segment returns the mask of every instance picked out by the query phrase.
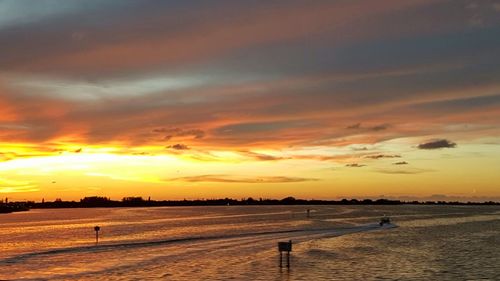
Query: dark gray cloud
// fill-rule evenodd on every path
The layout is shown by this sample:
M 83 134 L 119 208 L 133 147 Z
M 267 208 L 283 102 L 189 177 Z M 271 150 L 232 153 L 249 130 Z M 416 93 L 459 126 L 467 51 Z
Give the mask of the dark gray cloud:
M 387 158 L 399 158 L 402 156 L 398 155 L 382 154 L 377 154 L 373 155 L 368 155 L 363 158 L 375 159 L 378 160 L 378 159 Z
M 187 145 L 183 144 L 176 144 L 168 146 L 167 147 L 167 148 L 177 150 L 188 150 L 190 149 Z
M 408 165 L 409 163 L 405 161 L 401 161 L 393 163 L 393 165 Z
M 387 129 L 391 126 L 388 124 L 383 124 L 365 127 L 360 123 L 355 123 L 357 124 L 350 125 L 346 127 L 346 129 L 351 130 L 361 130 L 378 131 L 382 131 Z
M 447 148 L 452 148 L 456 147 L 456 143 L 450 141 L 445 139 L 440 139 L 438 140 L 433 140 L 423 143 L 419 144 L 418 147 L 420 149 L 425 149 L 430 150 L 434 149 Z
M 351 164 L 346 164 L 346 168 L 347 167 L 357 168 L 366 166 L 367 165 L 356 163 L 349 163 Z

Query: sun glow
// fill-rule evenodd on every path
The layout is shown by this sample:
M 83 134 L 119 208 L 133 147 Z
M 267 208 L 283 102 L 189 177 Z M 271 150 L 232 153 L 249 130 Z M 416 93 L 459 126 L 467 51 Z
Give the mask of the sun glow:
M 489 152 L 489 147 L 485 145 L 464 144 L 453 150 L 459 154 L 446 156 L 446 152 L 421 151 L 411 145 L 419 141 L 411 138 L 401 138 L 379 143 L 375 146 L 365 145 L 360 149 L 360 145 L 333 148 L 320 146 L 274 150 L 268 149 L 244 150 L 205 150 L 201 148 L 182 150 L 174 150 L 167 147 L 151 146 L 130 147 L 66 145 L 50 151 L 37 151 L 35 147 L 21 146 L 5 146 L 14 158 L 0 162 L 0 193 L 22 198 L 26 196 L 33 199 L 64 197 L 75 200 L 84 195 L 100 195 L 120 198 L 131 194 L 164 198 L 192 198 L 220 196 L 225 196 L 230 189 L 238 190 L 237 195 L 243 189 L 248 196 L 261 197 L 266 194 L 278 197 L 290 194 L 310 198 L 334 198 L 347 195 L 380 197 L 380 192 L 372 188 L 373 185 L 382 186 L 387 194 L 400 195 L 408 194 L 423 195 L 430 193 L 438 185 L 445 189 L 452 185 L 457 193 L 463 195 L 471 194 L 470 181 L 466 174 L 456 174 L 470 162 L 485 163 L 485 155 L 473 153 L 479 151 Z M 473 191 L 495 196 L 495 187 L 489 183 L 496 181 L 496 175 L 492 170 Z M 488 158 L 491 163 L 484 167 L 477 166 L 469 167 L 469 174 L 481 174 L 494 168 L 495 160 Z M 303 186 L 312 187 L 306 190 Z

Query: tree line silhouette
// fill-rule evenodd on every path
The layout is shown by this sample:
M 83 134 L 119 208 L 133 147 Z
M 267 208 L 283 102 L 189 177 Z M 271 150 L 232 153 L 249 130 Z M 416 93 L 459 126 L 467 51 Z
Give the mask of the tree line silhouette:
M 293 197 L 286 197 L 282 199 L 262 199 L 264 198 L 255 199 L 251 197 L 243 198 L 239 200 L 230 198 L 217 199 L 173 200 L 151 200 L 151 198 L 145 199 L 141 197 L 125 197 L 120 200 L 113 200 L 109 197 L 97 196 L 83 197 L 78 201 L 64 201 L 60 198 L 52 201 L 33 202 L 35 201 L 0 203 L 0 213 L 6 213 L 18 211 L 25 211 L 34 208 L 83 208 L 106 207 L 150 207 L 173 206 L 228 206 L 263 205 L 400 205 L 405 204 L 424 205 L 500 205 L 500 202 L 495 202 L 491 201 L 485 202 L 461 202 L 455 201 L 451 202 L 443 201 L 405 201 L 386 199 L 365 199 L 361 200 L 355 199 L 327 200 L 315 200 L 297 199 Z

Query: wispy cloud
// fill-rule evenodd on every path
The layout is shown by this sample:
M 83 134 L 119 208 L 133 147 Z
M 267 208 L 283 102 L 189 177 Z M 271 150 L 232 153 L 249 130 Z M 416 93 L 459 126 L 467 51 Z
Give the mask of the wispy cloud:
M 196 182 L 208 182 L 231 183 L 292 183 L 312 181 L 316 181 L 319 179 L 311 178 L 292 177 L 278 176 L 249 177 L 243 177 L 224 175 L 201 175 L 199 176 L 192 176 L 175 178 L 167 179 L 167 181 L 173 181 Z
M 267 154 L 259 153 L 248 151 L 241 151 L 240 153 L 247 157 L 248 157 L 261 161 L 272 161 L 281 160 L 292 159 L 289 157 L 276 156 Z
M 388 174 L 392 174 L 411 175 L 420 174 L 422 173 L 431 172 L 434 170 L 426 169 L 420 169 L 416 168 L 408 169 L 410 168 L 407 168 L 403 169 L 376 169 L 375 171 L 379 173 Z
M 368 155 L 363 157 L 365 158 L 374 159 L 376 160 L 384 158 L 398 158 L 402 157 L 400 155 L 390 154 L 376 154 L 374 155 Z
M 357 124 L 350 125 L 346 127 L 346 129 L 351 130 L 360 130 L 373 131 L 377 132 L 378 131 L 382 131 L 387 129 L 391 126 L 388 124 L 384 124 L 369 126 L 366 127 L 364 126 L 360 123 L 355 123 Z
M 350 164 L 346 164 L 346 167 L 357 168 L 363 167 L 367 165 L 356 163 L 352 163 Z
M 39 189 L 37 185 L 31 182 L 27 181 L 21 181 L 8 179 L 0 178 L 0 193 L 14 193 L 31 192 L 38 191 Z
M 204 137 L 206 133 L 202 130 L 198 129 L 193 129 L 171 128 L 157 128 L 152 130 L 153 133 L 156 133 L 163 134 L 165 140 L 169 140 L 175 137 L 193 137 L 196 139 L 200 139 Z

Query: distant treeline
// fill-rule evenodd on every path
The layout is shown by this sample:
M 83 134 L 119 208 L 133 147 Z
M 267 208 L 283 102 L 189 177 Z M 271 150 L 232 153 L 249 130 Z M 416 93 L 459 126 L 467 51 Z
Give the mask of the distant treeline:
M 356 199 L 328 200 L 314 200 L 297 199 L 293 197 L 288 197 L 281 199 L 255 199 L 250 197 L 238 200 L 229 198 L 219 199 L 181 200 L 166 200 L 158 201 L 149 199 L 144 199 L 141 197 L 124 197 L 121 201 L 113 200 L 107 197 L 94 196 L 82 198 L 78 201 L 64 201 L 60 199 L 50 202 L 43 201 L 41 202 L 34 202 L 30 201 L 23 203 L 26 208 L 80 208 L 103 207 L 149 207 L 172 206 L 214 206 L 237 205 L 399 205 L 403 204 L 448 205 L 500 205 L 500 202 L 457 202 L 435 201 L 405 201 L 385 199 L 379 199 L 375 200 L 369 199 L 360 200 Z
M 9 213 L 14 212 L 25 211 L 29 210 L 30 206 L 29 208 L 28 203 L 22 202 L 12 202 L 10 203 L 0 203 L 0 213 Z

